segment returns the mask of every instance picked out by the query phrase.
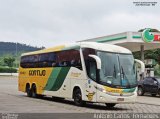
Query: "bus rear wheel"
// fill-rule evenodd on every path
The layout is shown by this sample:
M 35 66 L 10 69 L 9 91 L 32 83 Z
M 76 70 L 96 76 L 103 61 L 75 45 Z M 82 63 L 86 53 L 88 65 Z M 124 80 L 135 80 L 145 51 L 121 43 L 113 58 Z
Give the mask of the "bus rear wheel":
M 26 85 L 26 92 L 28 97 L 32 97 L 32 95 L 31 90 L 29 85 Z
M 31 91 L 32 95 L 33 98 L 37 98 L 38 94 L 37 96 L 37 92 L 36 85 L 32 85 Z
M 83 106 L 85 102 L 82 100 L 82 94 L 80 89 L 78 88 L 74 90 L 74 95 L 73 96 L 75 105 L 79 106 Z
M 117 104 L 113 103 L 106 103 L 106 105 L 108 108 L 112 108 Z
M 158 92 L 159 98 L 160 96 L 160 90 L 159 88 Z

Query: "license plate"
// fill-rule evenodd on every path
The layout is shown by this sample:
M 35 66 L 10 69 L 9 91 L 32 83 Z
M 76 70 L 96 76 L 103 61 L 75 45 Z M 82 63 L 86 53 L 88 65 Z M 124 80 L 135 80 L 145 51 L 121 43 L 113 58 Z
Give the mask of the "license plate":
M 124 98 L 117 98 L 117 101 L 124 101 Z

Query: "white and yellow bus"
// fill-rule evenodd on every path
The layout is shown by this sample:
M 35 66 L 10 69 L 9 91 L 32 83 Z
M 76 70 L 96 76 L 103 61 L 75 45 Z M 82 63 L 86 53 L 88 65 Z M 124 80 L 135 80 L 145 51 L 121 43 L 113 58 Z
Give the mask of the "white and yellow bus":
M 92 42 L 81 42 L 71 46 L 60 46 L 52 48 L 40 50 L 38 51 L 27 53 L 22 54 L 21 59 L 19 70 L 19 81 L 18 86 L 20 91 L 26 92 L 28 96 L 33 97 L 40 95 L 45 95 L 66 98 L 74 99 L 75 105 L 81 105 L 85 102 L 96 102 L 105 103 L 107 107 L 112 107 L 119 103 L 134 103 L 137 95 L 136 91 L 137 89 L 137 82 L 134 58 L 131 52 L 127 49 L 122 47 L 100 43 Z

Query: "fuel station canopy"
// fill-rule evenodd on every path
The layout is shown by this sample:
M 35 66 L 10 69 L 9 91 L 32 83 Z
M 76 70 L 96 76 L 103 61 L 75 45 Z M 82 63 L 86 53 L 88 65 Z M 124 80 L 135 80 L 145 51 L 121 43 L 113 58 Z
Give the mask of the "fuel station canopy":
M 95 38 L 84 40 L 83 39 L 83 42 L 88 41 L 93 42 L 91 41 L 96 42 L 98 42 L 112 44 L 124 47 L 132 51 L 132 52 L 144 50 L 148 50 L 160 48 L 160 32 L 150 32 L 149 33 L 150 29 L 146 29 L 142 32 L 125 32 L 111 35 Z M 78 41 L 81 42 L 82 42 L 82 41 Z

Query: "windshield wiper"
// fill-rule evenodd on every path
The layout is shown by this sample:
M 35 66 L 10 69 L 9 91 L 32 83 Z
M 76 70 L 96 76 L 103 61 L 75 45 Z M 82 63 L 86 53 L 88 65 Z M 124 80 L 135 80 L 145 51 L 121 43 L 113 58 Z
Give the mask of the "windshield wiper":
M 122 65 L 121 68 L 121 74 L 124 74 L 121 76 L 121 80 L 123 77 L 123 80 L 125 75 Z
M 123 75 L 123 79 L 121 75 L 121 83 L 122 85 L 122 80 L 127 80 L 128 86 L 130 87 L 129 81 L 126 75 L 122 66 L 121 67 L 121 74 Z
M 116 72 L 115 63 L 114 65 L 114 70 L 113 75 L 116 79 Z

